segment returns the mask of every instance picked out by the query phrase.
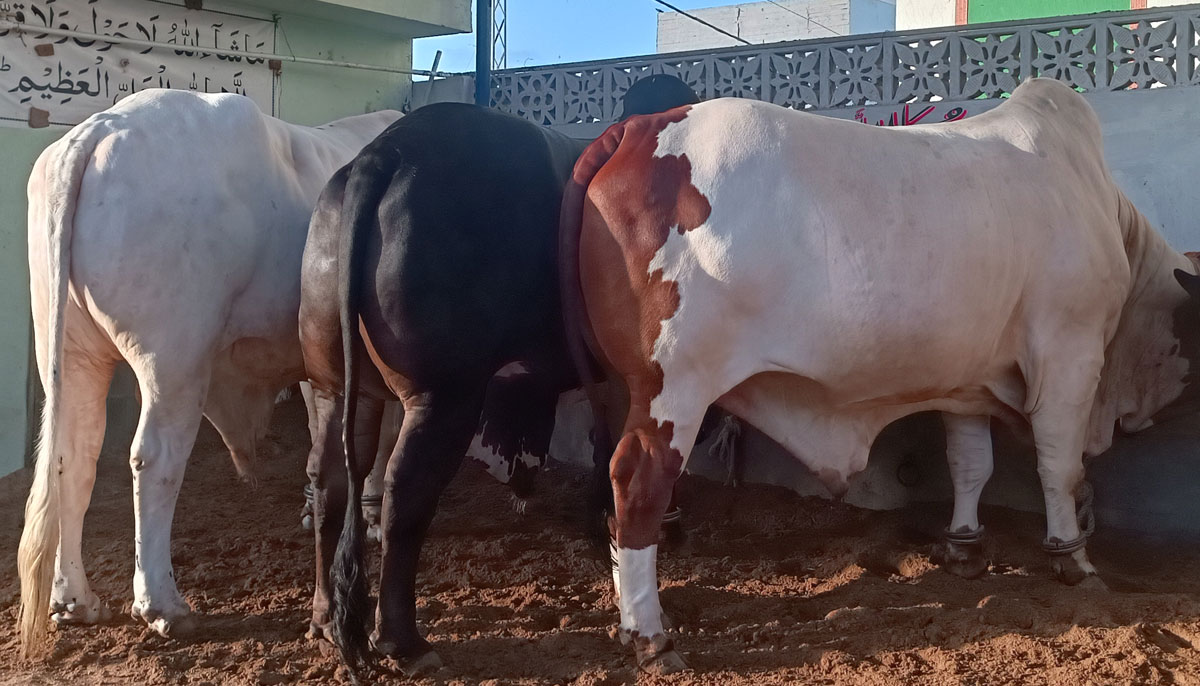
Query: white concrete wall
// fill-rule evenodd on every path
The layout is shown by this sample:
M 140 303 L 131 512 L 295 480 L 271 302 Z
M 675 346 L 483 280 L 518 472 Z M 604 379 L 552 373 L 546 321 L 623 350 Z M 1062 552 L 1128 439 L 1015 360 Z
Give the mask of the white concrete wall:
M 693 10 L 688 13 L 755 44 L 850 34 L 850 0 L 778 0 L 780 6 L 766 2 L 758 2 Z M 697 50 L 741 45 L 736 41 L 677 12 L 663 12 L 658 14 L 657 53 Z
M 955 0 L 896 0 L 896 31 L 935 27 L 950 26 L 955 25 Z
M 895 30 L 896 0 L 850 0 L 850 34 L 864 34 L 891 31 Z

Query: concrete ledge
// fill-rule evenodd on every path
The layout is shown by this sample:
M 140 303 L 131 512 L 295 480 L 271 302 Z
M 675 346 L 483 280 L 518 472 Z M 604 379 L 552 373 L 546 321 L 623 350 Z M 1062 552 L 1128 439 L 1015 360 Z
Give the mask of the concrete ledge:
M 472 30 L 471 0 L 430 0 L 398 2 L 394 0 L 241 0 L 240 4 L 276 11 L 285 15 L 300 15 L 373 29 L 413 38 L 468 32 Z

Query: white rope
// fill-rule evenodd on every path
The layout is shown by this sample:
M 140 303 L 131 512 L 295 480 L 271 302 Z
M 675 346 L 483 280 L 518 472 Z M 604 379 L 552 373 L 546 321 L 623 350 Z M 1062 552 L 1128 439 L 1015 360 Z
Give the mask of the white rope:
M 1075 494 L 1077 518 L 1082 536 L 1089 537 L 1094 533 L 1096 524 L 1094 509 L 1094 489 L 1088 480 L 1080 481 Z
M 734 416 L 726 415 L 722 420 L 719 431 L 709 450 L 711 456 L 721 461 L 725 465 L 727 473 L 725 485 L 738 486 L 736 443 L 741 434 L 741 426 Z

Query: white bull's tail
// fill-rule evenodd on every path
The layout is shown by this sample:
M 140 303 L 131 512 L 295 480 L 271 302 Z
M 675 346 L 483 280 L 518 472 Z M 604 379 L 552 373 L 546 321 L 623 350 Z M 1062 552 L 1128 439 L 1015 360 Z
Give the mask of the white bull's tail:
M 44 198 L 30 197 L 30 214 L 33 219 L 35 202 L 45 202 L 45 225 L 29 224 L 29 232 L 47 231 L 47 265 L 30 265 L 31 273 L 47 268 L 49 326 L 44 369 L 40 370 L 45 395 L 33 483 L 26 504 L 24 526 L 18 552 L 18 568 L 21 587 L 19 630 L 23 655 L 28 659 L 36 654 L 47 632 L 49 606 L 60 527 L 60 442 L 58 418 L 62 389 L 64 335 L 70 265 L 70 251 L 77 200 L 84 171 L 95 147 L 97 128 L 84 123 L 69 133 L 67 138 L 44 151 L 34 169 L 34 174 L 43 173 Z

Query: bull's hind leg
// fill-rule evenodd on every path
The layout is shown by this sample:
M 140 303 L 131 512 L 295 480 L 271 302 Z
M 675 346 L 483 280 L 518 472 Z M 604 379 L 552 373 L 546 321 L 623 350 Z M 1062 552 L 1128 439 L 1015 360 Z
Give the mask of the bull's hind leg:
M 376 428 L 372 437 L 363 436 L 360 440 L 368 441 L 360 444 L 357 455 L 367 455 L 374 454 L 374 462 L 367 473 L 361 493 L 364 518 L 367 524 L 367 538 L 376 543 L 382 543 L 381 516 L 384 481 L 388 461 L 397 442 L 403 419 L 403 405 L 397 401 L 382 402 L 381 418 L 371 420 Z M 368 430 L 360 418 L 356 423 L 356 432 Z M 362 401 L 366 396 L 360 393 L 358 417 L 363 418 Z M 368 398 L 368 402 L 376 402 Z
M 431 391 L 409 395 L 405 399 L 405 414 L 399 439 L 389 462 L 386 474 L 382 515 L 384 539 L 377 627 L 371 639 L 376 651 L 398 659 L 412 660 L 411 665 L 436 661 L 429 645 L 418 632 L 416 624 L 415 585 L 420 551 L 441 494 L 458 469 L 472 440 L 482 407 L 484 386 L 482 381 L 477 386 Z
M 96 466 L 105 433 L 106 397 L 115 366 L 113 359 L 99 357 L 68 346 L 64 351 L 62 392 L 59 435 L 64 438 L 59 443 L 62 451 L 60 465 L 60 534 L 50 606 L 53 621 L 59 624 L 91 624 L 107 620 L 112 613 L 91 590 L 87 578 L 81 552 L 82 527 L 96 478 Z
M 173 368 L 168 374 L 160 367 L 140 368 L 135 362 L 134 371 L 137 376 L 143 400 L 139 422 L 131 450 L 135 514 L 135 550 L 134 597 L 130 614 L 136 619 L 141 619 L 163 637 L 187 633 L 194 625 L 190 607 L 177 590 L 171 559 L 170 542 L 173 516 L 187 461 L 196 439 L 209 382 L 209 371 L 206 365 Z
M 330 571 L 346 513 L 347 479 L 342 441 L 342 398 L 323 390 L 313 389 L 311 396 L 315 416 L 312 448 L 309 454 L 307 470 L 313 489 L 312 507 L 314 522 L 316 573 L 312 613 L 309 636 L 313 638 L 330 638 Z M 358 399 L 354 435 L 356 454 L 361 459 L 357 472 L 361 473 L 370 466 L 366 460 L 374 458 L 380 437 L 380 418 L 384 403 L 360 393 Z M 389 453 L 395 444 L 394 439 L 388 447 Z
M 981 494 L 993 470 L 993 459 L 989 416 L 965 416 L 943 413 L 942 417 L 947 434 L 946 442 L 947 458 L 954 488 L 954 508 L 951 522 L 945 533 L 945 553 L 942 566 L 955 575 L 970 579 L 977 578 L 986 572 L 988 563 L 984 555 L 982 544 L 983 529 L 978 520 L 978 507 Z

